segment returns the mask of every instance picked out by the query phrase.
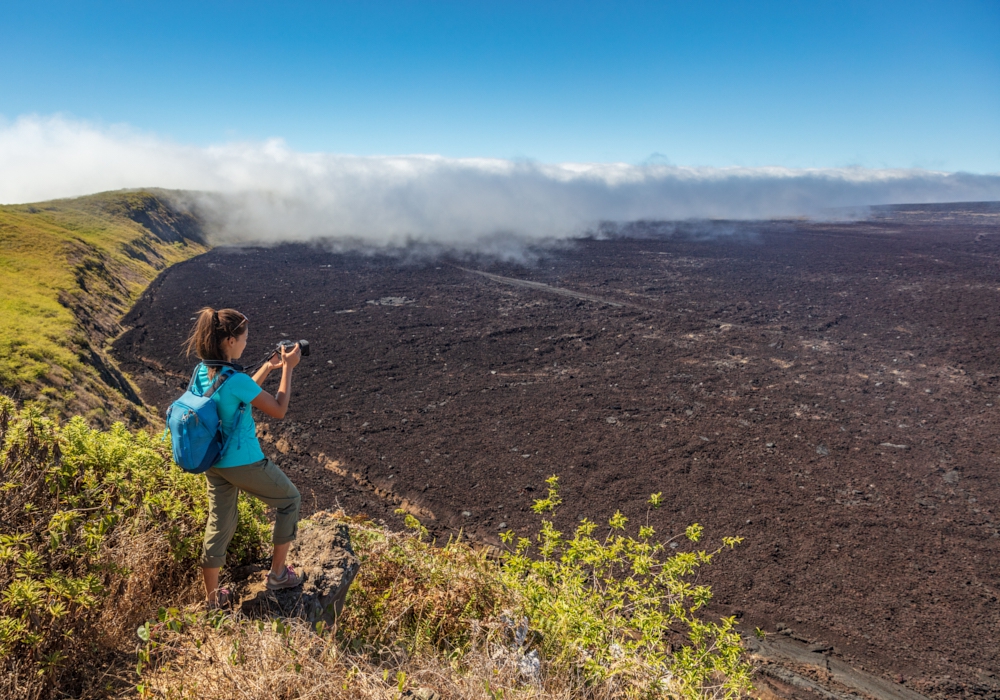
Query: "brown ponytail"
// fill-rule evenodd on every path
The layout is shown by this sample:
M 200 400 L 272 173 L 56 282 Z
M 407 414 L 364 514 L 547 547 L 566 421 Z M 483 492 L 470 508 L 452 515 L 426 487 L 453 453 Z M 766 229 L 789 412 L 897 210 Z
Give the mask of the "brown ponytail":
M 247 331 L 247 318 L 239 312 L 233 309 L 222 309 L 217 311 L 208 306 L 200 310 L 194 326 L 185 344 L 187 356 L 193 353 L 203 360 L 218 360 L 222 361 L 226 359 L 221 350 L 221 342 L 228 338 L 240 336 Z

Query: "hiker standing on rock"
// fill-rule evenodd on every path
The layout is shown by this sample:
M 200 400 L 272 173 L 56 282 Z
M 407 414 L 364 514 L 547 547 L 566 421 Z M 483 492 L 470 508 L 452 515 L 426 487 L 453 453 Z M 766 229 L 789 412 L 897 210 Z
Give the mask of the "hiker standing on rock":
M 293 348 L 282 348 L 280 356 L 276 351 L 252 377 L 240 371 L 227 378 L 210 397 L 216 403 L 223 433 L 228 439 L 227 446 L 219 460 L 205 472 L 208 484 L 209 512 L 201 560 L 208 606 L 223 607 L 231 603 L 229 590 L 219 588 L 219 574 L 238 523 L 237 498 L 241 490 L 277 509 L 273 537 L 274 550 L 266 585 L 271 590 L 294 587 L 302 583 L 302 576 L 284 563 L 292 542 L 296 537 L 300 506 L 300 492 L 279 467 L 263 454 L 257 437 L 251 406 L 276 419 L 284 418 L 289 404 L 293 368 L 300 362 L 301 350 L 297 343 Z M 248 318 L 237 310 L 204 308 L 200 312 L 186 344 L 187 354 L 195 353 L 202 361 L 192 380 L 194 390 L 204 392 L 212 386 L 220 369 L 240 358 L 246 347 L 248 338 Z M 271 370 L 282 369 L 280 385 L 275 397 L 261 389 Z

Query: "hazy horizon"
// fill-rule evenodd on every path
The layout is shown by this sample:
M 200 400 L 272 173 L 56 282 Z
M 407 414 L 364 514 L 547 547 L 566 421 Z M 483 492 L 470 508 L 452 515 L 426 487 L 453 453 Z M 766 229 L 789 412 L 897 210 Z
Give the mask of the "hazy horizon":
M 186 195 L 210 213 L 218 240 L 248 243 L 339 238 L 381 247 L 416 242 L 479 248 L 487 238 L 510 237 L 524 240 L 563 239 L 583 235 L 603 221 L 718 219 L 768 219 L 800 216 L 830 218 L 834 210 L 884 204 L 1000 200 L 1000 176 L 937 172 L 915 169 L 815 168 L 697 168 L 658 164 L 590 163 L 553 164 L 497 159 L 458 159 L 429 155 L 369 157 L 295 151 L 279 140 L 229 143 L 207 147 L 178 144 L 127 128 L 102 129 L 83 122 L 57 118 L 23 118 L 0 130 L 0 162 L 14 165 L 0 169 L 0 203 L 26 203 L 126 188 L 151 187 L 207 193 Z

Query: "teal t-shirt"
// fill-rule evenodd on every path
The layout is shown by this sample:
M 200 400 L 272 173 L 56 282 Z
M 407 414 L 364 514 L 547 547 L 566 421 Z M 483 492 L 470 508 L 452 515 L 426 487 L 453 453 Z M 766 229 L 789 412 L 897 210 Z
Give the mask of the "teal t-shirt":
M 262 390 L 251 377 L 243 373 L 237 373 L 229 378 L 212 397 L 216 404 L 223 432 L 226 437 L 230 436 L 240 403 L 246 404 L 238 434 L 232 436 L 225 452 L 220 460 L 213 467 L 223 468 L 247 465 L 261 460 L 265 458 L 256 435 L 256 427 L 252 415 L 251 401 L 257 397 Z M 209 377 L 208 368 L 202 364 L 197 372 L 194 388 L 200 393 L 208 390 L 215 379 Z

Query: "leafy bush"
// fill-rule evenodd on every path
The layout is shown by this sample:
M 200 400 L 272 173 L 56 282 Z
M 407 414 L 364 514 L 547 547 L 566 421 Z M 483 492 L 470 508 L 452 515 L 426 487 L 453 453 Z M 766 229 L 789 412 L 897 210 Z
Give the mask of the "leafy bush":
M 0 487 L 2 494 L 0 537 L 0 696 L 41 697 L 58 691 L 103 695 L 105 690 L 88 685 L 97 675 L 94 666 L 106 668 L 132 646 L 135 625 L 155 610 L 157 600 L 174 598 L 193 581 L 208 504 L 203 479 L 179 471 L 160 440 L 144 432 L 132 433 L 119 423 L 107 431 L 90 429 L 79 416 L 60 426 L 31 405 L 18 412 L 12 400 L 0 395 Z M 262 505 L 250 500 L 241 508 L 238 559 L 255 558 L 268 533 Z
M 709 586 L 692 585 L 686 578 L 724 548 L 736 546 L 742 538 L 723 538 L 723 545 L 711 553 L 704 550 L 672 552 L 673 539 L 657 543 L 652 526 L 640 526 L 637 539 L 626 534 L 628 519 L 618 511 L 609 520 L 604 538 L 595 537 L 599 525 L 584 518 L 568 540 L 549 520 L 543 519 L 535 541 L 506 532 L 502 539 L 514 548 L 505 556 L 501 577 L 520 599 L 519 611 L 524 617 L 522 639 L 531 628 L 538 630 L 537 646 L 550 665 L 575 671 L 585 684 L 611 683 L 625 692 L 651 696 L 674 694 L 684 697 L 738 697 L 750 687 L 750 667 L 744 660 L 734 617 L 715 622 L 701 620 L 696 614 L 711 598 Z M 547 498 L 537 500 L 533 507 L 538 514 L 551 513 L 560 503 L 556 476 L 551 476 Z M 700 540 L 703 527 L 693 523 L 683 535 L 694 544 Z M 650 507 L 659 507 L 660 493 L 650 497 Z

